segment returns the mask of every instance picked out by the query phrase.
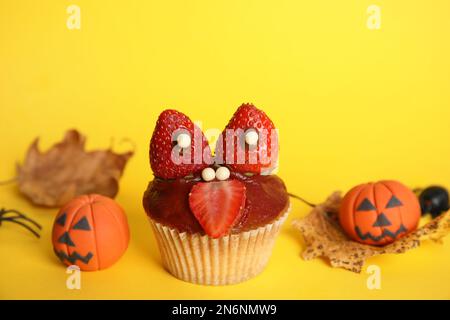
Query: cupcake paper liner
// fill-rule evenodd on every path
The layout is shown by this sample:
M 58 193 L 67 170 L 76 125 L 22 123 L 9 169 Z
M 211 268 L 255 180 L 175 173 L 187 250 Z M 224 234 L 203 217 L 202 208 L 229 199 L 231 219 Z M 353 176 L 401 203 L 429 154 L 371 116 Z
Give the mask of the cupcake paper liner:
M 185 232 L 179 232 L 175 229 L 170 228 L 150 219 L 162 258 L 163 265 L 171 274 L 180 279 L 188 282 L 205 285 L 227 285 L 242 282 L 262 272 L 271 256 L 273 245 L 283 223 L 289 214 L 289 208 L 284 214 L 272 223 L 255 229 L 225 236 L 220 238 L 214 238 L 198 233 L 192 234 Z

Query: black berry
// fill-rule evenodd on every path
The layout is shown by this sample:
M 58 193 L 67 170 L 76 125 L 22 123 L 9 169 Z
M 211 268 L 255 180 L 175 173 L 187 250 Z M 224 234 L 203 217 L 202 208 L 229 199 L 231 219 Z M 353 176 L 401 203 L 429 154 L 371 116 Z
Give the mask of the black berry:
M 436 217 L 442 213 L 449 210 L 449 196 L 448 192 L 445 188 L 438 186 L 430 186 L 421 191 L 419 196 L 419 200 L 421 207 L 422 214 L 430 213 L 434 217 Z

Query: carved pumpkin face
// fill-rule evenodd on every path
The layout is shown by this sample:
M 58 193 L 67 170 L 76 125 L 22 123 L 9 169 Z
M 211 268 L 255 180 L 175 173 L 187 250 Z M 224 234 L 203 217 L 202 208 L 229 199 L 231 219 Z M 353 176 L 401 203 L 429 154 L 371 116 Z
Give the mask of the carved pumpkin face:
M 63 207 L 57 215 L 53 226 L 52 239 L 55 253 L 64 264 L 69 265 L 77 265 L 82 271 L 93 271 L 107 268 L 117 261 L 123 254 L 127 248 L 129 240 L 129 230 L 126 216 L 120 206 L 113 199 L 99 195 L 83 195 L 72 200 Z
M 363 184 L 355 187 L 348 192 L 343 199 L 339 213 L 339 220 L 342 227 L 349 237 L 356 241 L 367 244 L 374 245 L 384 245 L 392 242 L 408 233 L 416 228 L 418 224 L 420 216 L 420 206 L 417 198 L 413 192 L 401 183 L 394 181 L 379 181 L 381 182 Z

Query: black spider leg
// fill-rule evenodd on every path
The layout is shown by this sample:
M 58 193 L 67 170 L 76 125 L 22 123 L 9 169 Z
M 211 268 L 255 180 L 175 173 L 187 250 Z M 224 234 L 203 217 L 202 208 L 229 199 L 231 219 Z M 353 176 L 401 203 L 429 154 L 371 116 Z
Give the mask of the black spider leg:
M 0 227 L 3 221 L 12 222 L 22 226 L 31 232 L 38 238 L 40 238 L 40 234 L 36 231 L 30 226 L 24 222 L 18 220 L 20 219 L 25 220 L 25 221 L 30 223 L 35 227 L 40 230 L 42 230 L 42 226 L 35 221 L 29 218 L 17 210 L 11 209 L 8 210 L 4 208 L 0 209 Z M 11 213 L 16 214 L 13 216 L 6 216 L 6 215 Z
M 40 231 L 42 228 L 42 226 L 38 223 L 30 218 L 29 218 L 19 211 L 14 209 L 4 210 L 6 209 L 0 209 L 0 212 L 4 212 L 4 214 L 11 213 L 15 213 L 17 216 L 13 218 L 21 218 L 28 221 L 38 228 Z

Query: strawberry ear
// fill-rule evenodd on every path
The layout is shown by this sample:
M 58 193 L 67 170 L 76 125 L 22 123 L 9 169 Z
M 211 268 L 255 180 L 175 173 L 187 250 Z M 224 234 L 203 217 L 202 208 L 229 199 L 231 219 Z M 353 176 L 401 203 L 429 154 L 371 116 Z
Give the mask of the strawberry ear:
M 216 147 L 216 162 L 228 166 L 234 170 L 243 173 L 249 173 L 260 174 L 269 173 L 277 167 L 278 151 L 278 134 L 273 123 L 265 113 L 251 104 L 242 104 L 236 111 L 218 140 Z
M 201 170 L 213 162 L 211 152 L 206 138 L 200 128 L 197 126 L 184 114 L 175 110 L 165 110 L 159 116 L 150 143 L 150 149 L 149 154 L 151 167 L 155 176 L 166 179 L 181 178 L 197 172 Z

